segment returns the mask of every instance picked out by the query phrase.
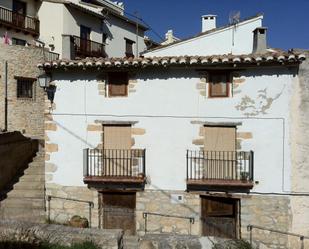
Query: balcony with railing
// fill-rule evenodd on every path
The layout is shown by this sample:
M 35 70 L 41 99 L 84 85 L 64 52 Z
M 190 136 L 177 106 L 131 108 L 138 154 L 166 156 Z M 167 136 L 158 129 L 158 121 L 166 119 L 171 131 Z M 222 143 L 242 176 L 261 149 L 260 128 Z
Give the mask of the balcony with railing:
M 4 26 L 7 28 L 15 29 L 16 31 L 23 32 L 26 34 L 30 34 L 34 36 L 39 36 L 40 32 L 40 23 L 38 19 L 33 17 L 27 16 L 2 7 L 0 7 L 0 26 Z
M 187 190 L 220 191 L 236 191 L 247 192 L 253 188 L 254 174 L 253 176 L 254 168 L 254 154 L 252 151 L 248 152 L 238 151 L 192 151 L 188 150 L 186 155 L 187 163 Z
M 83 58 L 88 57 L 106 57 L 105 46 L 105 44 L 92 41 L 91 40 L 83 39 L 77 36 L 71 36 L 72 42 L 73 40 L 74 51 L 75 57 Z
M 84 149 L 84 182 L 90 185 L 95 185 L 99 187 L 104 187 L 133 186 L 139 188 L 143 187 L 146 179 L 146 172 L 145 157 L 146 151 L 143 149 L 133 149 L 129 150 L 113 149 L 107 149 L 103 150 L 99 149 Z

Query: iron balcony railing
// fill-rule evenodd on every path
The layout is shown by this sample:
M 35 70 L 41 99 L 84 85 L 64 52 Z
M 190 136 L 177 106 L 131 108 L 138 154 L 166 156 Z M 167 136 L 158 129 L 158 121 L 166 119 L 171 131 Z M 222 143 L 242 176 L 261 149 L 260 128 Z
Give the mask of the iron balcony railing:
M 1 7 L 0 8 L 0 24 L 26 32 L 30 33 L 33 35 L 38 36 L 40 32 L 40 23 L 38 19 L 33 17 L 26 16 L 5 8 Z
M 61 56 L 57 53 L 52 52 L 48 51 L 44 51 L 45 55 L 44 53 L 45 61 L 50 61 L 50 62 L 52 61 L 59 60 L 59 56 Z
M 77 36 L 71 36 L 73 40 L 74 48 L 75 52 L 75 56 L 78 57 L 82 58 L 87 57 L 106 57 L 105 48 L 105 44 L 92 41 L 91 40 L 83 39 Z
M 133 178 L 144 179 L 146 174 L 145 157 L 146 151 L 143 149 L 133 149 L 129 150 L 115 149 L 107 149 L 103 150 L 99 149 L 84 149 L 84 177 L 87 178 L 91 177 L 100 178 L 122 178 L 129 179 Z
M 254 155 L 253 151 L 248 152 L 238 151 L 193 151 L 187 150 L 187 180 L 228 180 L 249 181 L 253 181 L 254 176 L 253 173 L 254 172 L 253 167 Z

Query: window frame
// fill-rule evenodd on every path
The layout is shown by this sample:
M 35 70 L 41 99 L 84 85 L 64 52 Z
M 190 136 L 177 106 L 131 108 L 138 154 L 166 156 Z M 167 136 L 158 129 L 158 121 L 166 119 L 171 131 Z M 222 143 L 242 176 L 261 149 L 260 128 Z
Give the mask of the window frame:
M 108 72 L 107 75 L 108 94 L 108 97 L 112 98 L 123 97 L 127 97 L 128 95 L 129 76 L 129 74 L 128 72 L 124 72 L 120 71 L 118 72 Z M 116 74 L 125 74 L 126 83 L 124 84 L 120 84 L 125 86 L 125 93 L 123 94 L 116 94 L 112 93 L 112 87 L 113 83 L 115 86 L 116 84 L 111 82 L 111 75 Z
M 124 38 L 125 42 L 125 56 L 128 58 L 132 57 L 133 58 L 135 57 L 134 52 L 134 47 L 133 47 L 135 43 L 136 42 L 132 40 L 127 38 Z M 132 52 L 128 52 L 127 48 L 127 44 L 130 44 L 132 48 Z
M 16 84 L 16 98 L 19 99 L 30 99 L 28 100 L 34 99 L 34 95 L 35 91 L 34 91 L 36 79 L 35 78 L 23 77 L 15 76 Z M 25 92 L 28 92 L 29 90 L 30 94 L 25 94 Z M 22 85 L 26 85 L 26 87 L 24 86 Z
M 208 72 L 208 97 L 211 98 L 227 98 L 231 96 L 230 90 L 231 90 L 232 77 L 232 73 L 229 71 L 210 71 L 212 72 Z M 225 81 L 226 87 L 226 94 L 218 95 L 213 95 L 212 90 L 213 86 L 212 77 L 215 75 L 221 75 L 219 76 L 225 75 L 226 79 L 226 83 Z

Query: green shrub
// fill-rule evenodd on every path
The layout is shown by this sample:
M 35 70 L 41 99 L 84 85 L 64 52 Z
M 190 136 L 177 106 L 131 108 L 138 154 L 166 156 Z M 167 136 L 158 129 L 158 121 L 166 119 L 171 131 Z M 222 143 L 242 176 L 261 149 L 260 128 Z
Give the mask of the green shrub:
M 213 249 L 254 249 L 247 241 L 241 240 L 228 240 L 230 241 L 221 242 L 223 243 L 218 243 L 213 246 Z
M 4 242 L 0 242 L 0 249 L 99 249 L 91 242 L 85 242 L 81 244 L 76 244 L 70 247 L 63 246 L 57 245 L 47 244 L 35 245 L 28 243 L 21 242 L 7 241 L 2 241 Z

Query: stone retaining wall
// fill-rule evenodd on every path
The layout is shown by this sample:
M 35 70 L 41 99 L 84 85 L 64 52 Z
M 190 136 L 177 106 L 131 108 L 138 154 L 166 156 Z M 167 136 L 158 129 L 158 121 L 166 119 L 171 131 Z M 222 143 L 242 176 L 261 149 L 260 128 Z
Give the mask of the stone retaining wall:
M 55 225 L 48 225 L 29 223 L 24 222 L 4 221 L 0 221 L 0 241 L 17 241 L 33 243 L 40 243 L 45 242 L 53 244 L 57 244 L 65 246 L 71 246 L 72 244 L 81 243 L 87 241 L 91 241 L 102 249 L 115 249 L 122 248 L 122 242 L 123 232 L 120 230 L 110 230 L 88 229 L 82 229 L 63 226 Z

